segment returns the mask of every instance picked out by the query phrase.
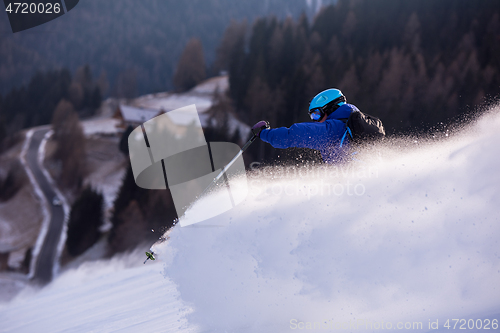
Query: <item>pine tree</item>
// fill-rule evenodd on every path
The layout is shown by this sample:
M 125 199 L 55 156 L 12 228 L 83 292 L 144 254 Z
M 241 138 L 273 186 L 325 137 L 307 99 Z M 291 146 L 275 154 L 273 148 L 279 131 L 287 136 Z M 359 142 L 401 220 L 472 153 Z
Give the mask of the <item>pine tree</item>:
M 174 86 L 179 91 L 187 91 L 206 78 L 206 71 L 202 45 L 200 40 L 196 38 L 192 38 L 187 44 L 179 60 L 173 79 Z
M 54 112 L 52 123 L 54 134 L 54 139 L 57 144 L 57 148 L 54 157 L 61 162 L 62 168 L 59 180 L 64 187 L 73 189 L 80 186 L 86 173 L 86 150 L 84 133 L 79 121 L 78 116 L 71 103 L 65 100 L 61 100 Z
M 104 215 L 103 198 L 102 194 L 87 186 L 82 192 L 78 199 L 72 204 L 68 225 L 66 245 L 69 254 L 74 257 L 80 255 L 97 242 L 100 236 L 99 227 L 103 224 Z
M 226 29 L 219 45 L 216 52 L 216 58 L 213 65 L 212 72 L 213 74 L 217 74 L 221 71 L 230 71 L 230 64 L 232 59 L 237 56 L 240 46 L 241 41 L 245 38 L 247 27 L 247 23 L 245 19 L 242 23 L 232 20 Z
M 137 75 L 135 70 L 130 69 L 120 73 L 117 78 L 114 87 L 114 93 L 113 91 L 114 96 L 121 98 L 125 98 L 129 99 L 134 98 L 137 94 Z

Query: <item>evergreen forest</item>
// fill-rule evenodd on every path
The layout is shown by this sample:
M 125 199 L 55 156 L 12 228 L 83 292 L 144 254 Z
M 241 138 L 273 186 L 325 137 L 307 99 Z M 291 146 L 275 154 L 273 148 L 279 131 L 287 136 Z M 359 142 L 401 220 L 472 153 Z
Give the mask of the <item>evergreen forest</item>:
M 327 6 L 311 21 L 304 15 L 296 20 L 290 18 L 281 20 L 271 16 L 254 21 L 248 38 L 242 22 L 235 22 L 227 29 L 218 51 L 218 59 L 230 73 L 230 95 L 239 114 L 249 125 L 261 119 L 269 120 L 272 127 L 289 126 L 295 122 L 308 121 L 307 108 L 312 97 L 326 88 L 335 87 L 342 90 L 350 103 L 354 104 L 364 112 L 380 117 L 389 133 L 408 131 L 426 131 L 442 123 L 446 124 L 478 110 L 478 106 L 494 102 L 500 94 L 500 7 L 496 1 L 438 0 L 403 1 L 387 0 L 339 0 L 336 5 Z

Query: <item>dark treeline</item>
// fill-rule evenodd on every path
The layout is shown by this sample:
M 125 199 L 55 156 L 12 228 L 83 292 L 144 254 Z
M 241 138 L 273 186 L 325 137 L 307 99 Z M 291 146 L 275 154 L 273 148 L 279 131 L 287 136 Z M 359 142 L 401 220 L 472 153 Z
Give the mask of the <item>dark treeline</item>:
M 500 8 L 496 1 L 438 0 L 405 1 L 383 0 L 341 0 L 334 6 L 325 7 L 311 23 L 304 15 L 299 20 L 268 18 L 259 19 L 253 25 L 250 38 L 246 37 L 245 23 L 234 23 L 227 29 L 218 51 L 218 60 L 230 72 L 230 94 L 242 118 L 250 124 L 262 119 L 268 119 L 273 127 L 290 125 L 294 122 L 307 121 L 307 104 L 315 94 L 328 87 L 337 87 L 343 91 L 348 101 L 356 105 L 363 111 L 380 117 L 390 133 L 409 129 L 424 130 L 458 116 L 480 104 L 497 96 L 500 91 Z M 267 156 L 275 154 L 268 151 Z
M 69 68 L 72 72 L 82 64 L 90 63 L 95 76 L 103 75 L 109 79 L 110 84 L 109 95 L 121 97 L 135 97 L 136 95 L 172 89 L 172 81 L 175 65 L 187 41 L 193 37 L 198 37 L 203 44 L 208 64 L 213 61 L 215 48 L 219 42 L 224 30 L 231 19 L 252 21 L 257 17 L 273 14 L 282 17 L 288 14 L 298 17 L 303 9 L 312 14 L 314 8 L 308 8 L 305 0 L 268 0 L 264 1 L 244 0 L 191 0 L 187 1 L 165 0 L 123 0 L 117 1 L 83 0 L 69 13 L 51 22 L 20 33 L 11 34 L 6 14 L 0 16 L 0 93 L 4 94 L 11 89 L 26 83 L 37 70 L 61 67 Z
M 81 66 L 72 77 L 68 69 L 53 70 L 45 72 L 37 72 L 26 86 L 13 89 L 3 97 L 0 96 L 0 144 L 5 137 L 10 137 L 22 129 L 51 123 L 54 111 L 59 102 L 64 99 L 70 102 L 80 116 L 88 116 L 94 114 L 95 110 L 100 106 L 102 98 L 102 85 L 93 79 L 89 66 Z
M 68 89 L 71 82 L 71 75 L 67 69 L 50 71 L 45 73 L 39 72 L 32 78 L 27 86 L 11 90 L 2 100 L 0 106 L 0 121 L 5 128 L 6 134 L 9 135 L 14 133 L 21 129 L 50 123 L 55 108 L 60 99 L 68 97 Z

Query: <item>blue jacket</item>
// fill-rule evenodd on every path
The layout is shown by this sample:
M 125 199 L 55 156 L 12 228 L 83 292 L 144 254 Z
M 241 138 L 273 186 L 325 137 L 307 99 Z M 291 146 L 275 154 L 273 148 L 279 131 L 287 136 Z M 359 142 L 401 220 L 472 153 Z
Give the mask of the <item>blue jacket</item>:
M 356 106 L 349 104 L 342 104 L 337 110 L 330 114 L 323 123 L 314 122 L 308 123 L 297 123 L 288 128 L 284 127 L 273 129 L 265 129 L 261 131 L 260 138 L 265 142 L 269 143 L 275 148 L 288 148 L 292 147 L 303 148 L 309 148 L 319 150 L 325 162 L 330 163 L 340 162 L 347 156 L 349 144 L 349 134 L 345 135 L 344 141 L 341 140 L 346 132 L 346 124 L 338 119 L 347 119 L 352 111 L 359 111 Z M 340 146 L 342 141 L 342 147 Z

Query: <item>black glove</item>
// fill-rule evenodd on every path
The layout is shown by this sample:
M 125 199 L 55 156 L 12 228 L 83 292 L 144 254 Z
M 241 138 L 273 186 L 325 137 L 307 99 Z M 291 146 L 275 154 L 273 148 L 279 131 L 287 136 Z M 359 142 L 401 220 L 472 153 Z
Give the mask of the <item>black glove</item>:
M 267 121 L 263 121 L 263 120 L 255 124 L 251 129 L 254 135 L 260 137 L 260 133 L 262 130 L 263 129 L 269 129 L 270 127 L 269 123 Z

